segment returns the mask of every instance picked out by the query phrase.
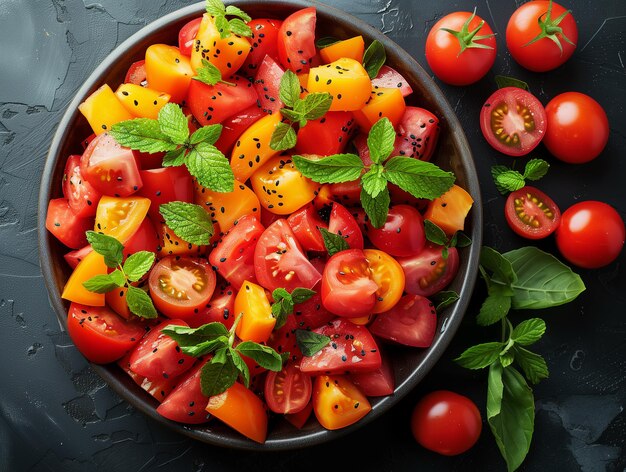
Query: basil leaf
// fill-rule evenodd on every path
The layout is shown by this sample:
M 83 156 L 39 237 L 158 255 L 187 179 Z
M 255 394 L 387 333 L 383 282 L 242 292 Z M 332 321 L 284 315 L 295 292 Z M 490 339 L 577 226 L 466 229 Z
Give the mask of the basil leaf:
M 386 61 L 386 55 L 384 47 L 378 40 L 374 40 L 366 49 L 363 56 L 363 66 L 372 80 L 377 76 L 380 69 Z
M 251 377 L 249 368 L 247 364 L 234 348 L 230 347 L 228 351 L 232 360 L 235 366 L 239 372 L 239 376 L 243 379 L 244 384 L 248 389 Z
M 504 343 L 498 342 L 490 342 L 473 346 L 464 351 L 460 356 L 455 359 L 458 364 L 468 369 L 481 369 L 490 365 L 497 361 L 504 346 Z
M 507 315 L 511 307 L 511 299 L 510 290 L 506 287 L 501 285 L 493 284 L 488 287 L 488 295 L 483 302 L 477 316 L 477 323 L 482 326 L 489 326 L 499 321 Z
M 341 41 L 333 37 L 323 37 L 316 40 L 315 44 L 318 49 L 322 49 L 336 43 L 340 42 Z
M 186 326 L 174 325 L 167 325 L 160 331 L 164 334 L 175 340 L 179 347 L 192 347 L 199 344 L 219 340 L 227 340 L 229 333 L 225 326 L 221 323 L 217 322 L 212 322 L 203 325 L 197 328 L 191 328 Z
M 445 232 L 441 228 L 431 221 L 425 218 L 424 223 L 425 235 L 427 240 L 435 244 L 442 246 L 446 246 L 448 243 L 448 238 Z
M 297 329 L 295 333 L 296 337 L 296 343 L 305 357 L 310 357 L 317 353 L 330 343 L 330 337 L 302 329 Z
M 304 302 L 308 300 L 317 293 L 313 290 L 301 287 L 297 287 L 292 291 L 291 296 L 294 304 L 299 304 Z
M 263 368 L 273 371 L 280 371 L 282 368 L 282 358 L 275 350 L 268 346 L 265 346 L 255 342 L 249 341 L 244 341 L 237 345 L 236 350 L 240 353 L 252 359 Z
M 510 261 L 497 251 L 489 246 L 484 246 L 481 248 L 480 259 L 480 265 L 487 269 L 493 273 L 493 278 L 495 278 L 505 285 L 513 283 L 517 280 L 517 276 Z
M 201 390 L 203 394 L 208 397 L 214 396 L 224 392 L 235 383 L 239 375 L 239 371 L 236 366 L 231 356 L 226 354 L 227 349 L 226 347 L 217 351 L 214 357 L 202 367 L 200 376 Z
M 499 88 L 511 87 L 515 87 L 520 88 L 527 91 L 529 90 L 528 84 L 525 82 L 515 78 L 501 75 L 496 75 L 495 80 L 498 87 Z

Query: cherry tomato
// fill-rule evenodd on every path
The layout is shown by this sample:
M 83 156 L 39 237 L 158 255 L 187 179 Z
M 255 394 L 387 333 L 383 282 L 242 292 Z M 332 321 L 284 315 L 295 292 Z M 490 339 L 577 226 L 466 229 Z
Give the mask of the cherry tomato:
M 314 413 L 321 426 L 329 430 L 341 429 L 357 422 L 371 411 L 371 405 L 367 398 L 352 381 L 345 376 L 339 375 L 319 375 L 315 378 L 312 399 Z
M 607 116 L 601 105 L 588 95 L 576 92 L 565 92 L 553 98 L 546 106 L 546 114 L 548 127 L 543 142 L 550 153 L 562 161 L 575 164 L 586 163 L 598 157 L 607 144 L 609 135 L 609 125 Z
M 583 268 L 592 269 L 603 267 L 614 261 L 620 254 L 624 245 L 625 233 L 625 226 L 622 217 L 611 205 L 598 201 L 584 201 L 575 204 L 564 211 L 561 217 L 561 223 L 555 233 L 557 246 L 563 257 L 573 264 Z
M 66 198 L 57 198 L 49 201 L 46 217 L 46 229 L 53 235 L 64 245 L 72 249 L 79 249 L 87 244 L 86 231 L 93 229 L 93 218 L 89 217 L 79 217 L 74 214 Z
M 186 56 L 190 57 L 191 55 L 192 48 L 202 20 L 202 17 L 191 20 L 183 26 L 179 32 L 178 39 L 178 44 L 180 53 Z
M 511 192 L 507 198 L 505 205 L 505 215 L 507 223 L 514 232 L 523 237 L 530 239 L 541 239 L 546 237 L 553 233 L 559 226 L 561 215 L 560 209 L 552 199 L 542 191 L 531 186 L 526 186 L 516 191 Z
M 265 380 L 264 397 L 270 410 L 276 413 L 287 414 L 297 413 L 305 408 L 311 399 L 312 389 L 312 384 L 311 377 L 307 374 L 301 373 L 299 367 L 291 363 L 287 363 L 281 371 L 269 371 Z
M 145 325 L 136 321 L 126 321 L 107 307 L 95 307 L 83 305 L 76 303 L 71 303 L 68 313 L 67 324 L 69 334 L 77 348 L 89 361 L 100 364 L 113 362 L 121 358 L 139 342 L 145 333 Z
M 281 63 L 285 69 L 289 69 L 296 73 L 307 72 L 310 66 L 310 61 L 316 54 L 315 42 L 316 11 L 316 7 L 307 7 L 309 8 L 300 9 L 287 17 L 282 23 L 278 32 L 278 55 Z
M 418 210 L 411 206 L 407 205 L 396 205 L 389 208 L 388 216 L 384 224 L 381 228 L 374 228 L 368 218 L 366 229 L 366 233 L 371 243 L 377 248 L 393 256 L 398 256 L 403 257 L 419 254 L 426 244 L 426 240 L 423 219 Z
M 506 30 L 506 41 L 507 47 L 513 59 L 523 67 L 535 72 L 545 72 L 556 68 L 566 62 L 575 51 L 578 38 L 578 31 L 575 19 L 568 10 L 555 2 L 544 0 L 523 3 L 509 18 Z
M 480 115 L 480 124 L 483 135 L 489 144 L 498 151 L 509 156 L 522 156 L 527 154 L 535 148 L 545 136 L 547 123 L 546 114 L 543 106 L 539 100 L 529 92 L 517 87 L 504 87 L 493 93 L 483 105 Z
M 418 295 L 406 294 L 389 311 L 378 315 L 369 326 L 371 332 L 380 338 L 400 344 L 415 347 L 424 348 L 429 347 L 432 343 L 436 332 L 437 318 L 433 303 L 426 298 Z
M 74 214 L 79 217 L 95 216 L 97 205 L 102 193 L 95 189 L 81 174 L 80 165 L 81 155 L 70 155 L 67 160 L 63 178 L 63 196 L 68 199 L 68 203 Z
M 461 86 L 472 84 L 484 77 L 494 64 L 497 50 L 495 37 L 491 28 L 482 18 L 473 13 L 462 11 L 457 11 L 444 16 L 432 27 L 427 37 L 425 52 L 427 61 L 431 69 L 440 80 L 451 85 Z
M 479 439 L 482 429 L 482 421 L 480 412 L 474 402 L 467 397 L 447 390 L 437 390 L 426 395 L 415 405 L 411 418 L 411 429 L 414 437 L 419 444 L 428 449 L 443 455 L 450 456 L 458 455 L 470 449 Z
M 403 270 L 399 263 L 390 255 L 383 251 L 375 249 L 364 249 L 364 253 L 370 268 L 372 280 L 377 284 L 378 288 L 376 292 L 376 302 L 371 312 L 372 314 L 385 312 L 391 309 L 400 299 L 403 293 L 405 286 L 405 275 Z
M 433 244 L 428 243 L 422 252 L 415 256 L 397 258 L 405 274 L 405 292 L 413 294 L 428 297 L 442 290 L 450 284 L 458 272 L 459 266 L 459 259 L 457 247 L 451 247 L 447 249 L 447 257 L 444 257 L 444 248 Z
M 190 318 L 209 302 L 216 286 L 216 278 L 215 273 L 205 259 L 185 257 L 167 256 L 157 262 L 151 271 L 149 279 L 150 294 L 157 310 L 171 318 L 179 318 L 183 319 Z

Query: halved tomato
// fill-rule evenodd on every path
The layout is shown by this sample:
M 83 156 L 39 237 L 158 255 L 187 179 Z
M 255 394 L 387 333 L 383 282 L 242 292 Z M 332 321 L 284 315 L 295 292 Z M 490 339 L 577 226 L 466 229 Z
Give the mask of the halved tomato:
M 99 201 L 96 214 L 94 230 L 110 236 L 114 237 L 124 244 L 132 237 L 139 227 L 146 216 L 151 203 L 148 198 L 138 197 L 128 197 L 124 198 L 110 197 L 105 195 Z
M 431 244 L 427 244 L 423 251 L 414 256 L 397 258 L 405 274 L 405 292 L 413 294 L 428 297 L 442 290 L 450 284 L 458 272 L 459 266 L 459 259 L 457 247 L 451 247 L 447 249 L 447 257 L 444 257 L 444 247 Z
M 383 251 L 375 249 L 364 249 L 364 253 L 370 268 L 372 280 L 377 284 L 378 288 L 376 292 L 376 302 L 371 312 L 372 314 L 388 311 L 399 301 L 404 291 L 405 285 L 405 275 L 403 270 L 399 263 L 391 256 L 387 253 Z
M 297 365 L 288 362 L 281 371 L 269 371 L 265 379 L 264 397 L 270 410 L 276 413 L 285 414 L 291 414 L 296 413 L 304 409 L 310 401 L 312 392 L 312 384 L 311 377 L 307 374 L 302 373 Z
M 532 93 L 517 87 L 504 87 L 493 93 L 483 105 L 480 115 L 480 124 L 483 135 L 489 144 L 498 151 L 509 156 L 522 156 L 527 154 L 535 148 L 541 141 L 546 131 L 547 122 L 546 113 L 542 104 Z
M 315 380 L 313 390 L 313 407 L 316 418 L 323 427 L 329 430 L 341 429 L 357 422 L 371 411 L 371 405 L 366 397 L 346 376 L 336 375 L 318 375 Z
M 516 191 L 510 193 L 505 204 L 505 217 L 508 224 L 515 233 L 525 238 L 534 240 L 544 238 L 550 235 L 559 227 L 561 216 L 560 209 L 550 197 L 540 190 L 531 186 L 526 186 Z

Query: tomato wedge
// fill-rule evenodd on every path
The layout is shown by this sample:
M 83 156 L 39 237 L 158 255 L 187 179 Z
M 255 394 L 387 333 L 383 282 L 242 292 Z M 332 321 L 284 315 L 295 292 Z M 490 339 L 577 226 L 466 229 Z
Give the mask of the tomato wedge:
M 285 69 L 289 69 L 296 73 L 307 72 L 310 67 L 310 61 L 316 54 L 315 42 L 316 10 L 315 6 L 298 10 L 286 18 L 281 25 L 278 32 L 278 54 L 280 61 Z
M 329 430 L 335 430 L 343 428 L 357 422 L 371 411 L 371 405 L 365 395 L 346 376 L 336 375 L 319 375 L 315 380 L 313 391 L 313 407 L 316 418 L 323 427 Z
M 511 192 L 507 198 L 505 205 L 505 214 L 506 220 L 511 229 L 517 234 L 525 238 L 535 240 L 545 238 L 554 232 L 559 226 L 561 218 L 561 213 L 559 208 L 556 204 L 550 197 L 540 190 L 531 186 L 526 186 L 516 191 Z

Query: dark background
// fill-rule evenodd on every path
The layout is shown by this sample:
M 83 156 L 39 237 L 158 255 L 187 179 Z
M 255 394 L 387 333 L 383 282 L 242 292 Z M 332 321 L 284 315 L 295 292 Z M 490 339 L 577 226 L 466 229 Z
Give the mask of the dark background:
M 483 282 L 478 280 L 473 302 L 454 340 L 431 374 L 387 414 L 358 431 L 333 443 L 292 452 L 246 453 L 222 449 L 195 442 L 153 422 L 124 402 L 95 374 L 62 331 L 49 304 L 38 262 L 36 222 L 38 187 L 47 150 L 58 121 L 77 88 L 116 45 L 157 17 L 194 2 L 177 0 L 0 0 L 0 471 L 127 471 L 326 470 L 334 468 L 370 471 L 459 470 L 506 471 L 486 421 L 478 444 L 464 455 L 448 458 L 426 451 L 415 443 L 409 429 L 410 412 L 419 398 L 433 389 L 449 389 L 472 397 L 485 416 L 486 371 L 470 372 L 456 366 L 451 360 L 470 345 L 499 339 L 499 328 L 477 328 L 474 317 L 485 294 Z M 486 144 L 477 123 L 480 106 L 495 89 L 495 74 L 514 76 L 525 81 L 544 105 L 558 93 L 572 90 L 590 94 L 605 108 L 612 130 L 604 153 L 592 163 L 575 166 L 555 161 L 541 145 L 530 155 L 550 161 L 550 173 L 535 185 L 549 193 L 563 210 L 579 200 L 598 199 L 613 205 L 626 218 L 626 158 L 624 92 L 626 84 L 626 2 L 605 0 L 560 2 L 573 10 L 579 29 L 579 43 L 573 58 L 558 70 L 543 74 L 524 71 L 507 54 L 504 34 L 508 17 L 521 2 L 498 0 L 472 2 L 391 0 L 333 0 L 332 5 L 355 15 L 387 34 L 428 69 L 424 56 L 425 38 L 431 26 L 447 12 L 476 9 L 497 34 L 498 56 L 492 71 L 477 84 L 463 88 L 439 84 L 459 118 L 470 143 L 481 181 L 485 223 L 484 243 L 503 251 L 529 244 L 511 233 L 503 218 L 504 197 L 496 191 L 488 171 L 493 164 L 513 165 L 513 159 L 499 155 Z M 571 304 L 540 312 L 511 314 L 514 322 L 533 315 L 545 318 L 548 332 L 535 347 L 547 360 L 551 376 L 535 387 L 536 427 L 530 452 L 520 471 L 542 471 L 550 467 L 565 471 L 623 471 L 626 467 L 626 338 L 625 251 L 616 262 L 595 271 L 578 270 L 588 289 Z M 535 244 L 558 256 L 552 238 Z

